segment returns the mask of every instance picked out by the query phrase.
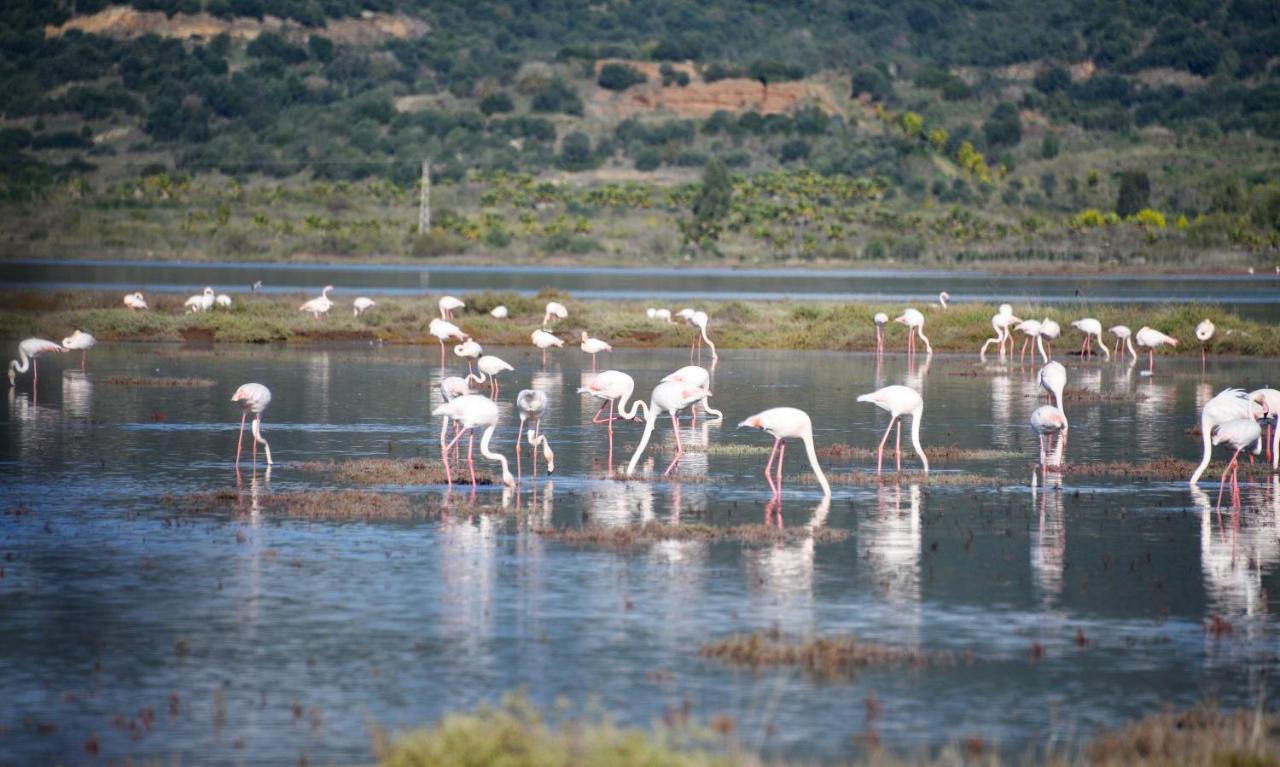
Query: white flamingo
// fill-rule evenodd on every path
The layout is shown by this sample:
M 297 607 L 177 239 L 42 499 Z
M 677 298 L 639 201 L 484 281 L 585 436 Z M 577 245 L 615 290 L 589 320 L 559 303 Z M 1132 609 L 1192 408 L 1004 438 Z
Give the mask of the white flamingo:
M 191 296 L 184 302 L 184 307 L 194 313 L 199 313 L 210 310 L 213 307 L 215 298 L 214 290 L 210 287 L 206 287 L 202 293 Z
M 510 474 L 506 458 L 490 449 L 490 442 L 499 420 L 498 405 L 484 395 L 468 394 L 456 398 L 433 409 L 433 415 L 447 417 L 462 427 L 444 450 L 445 457 L 465 432 L 469 434 L 468 449 L 468 465 L 472 487 L 476 487 L 473 453 L 474 429 L 483 428 L 480 445 L 480 452 L 483 457 L 500 463 L 503 483 L 510 488 L 516 485 L 514 477 Z M 452 487 L 452 472 L 447 457 L 444 461 L 448 486 Z
M 261 436 L 261 426 L 262 414 L 269 405 L 272 398 L 270 390 L 264 385 L 257 383 L 248 383 L 240 386 L 232 396 L 231 401 L 240 404 L 242 411 L 242 417 L 236 455 L 236 467 L 239 471 L 245 421 L 248 414 L 253 413 L 255 417 L 251 428 L 253 440 L 253 460 L 256 467 L 257 444 L 263 444 L 267 465 L 271 466 L 273 462 L 272 456 L 268 442 Z
M 1260 451 L 1261 435 L 1261 428 L 1253 416 L 1227 421 L 1215 427 L 1211 442 L 1214 446 L 1224 444 L 1235 450 L 1230 461 L 1224 470 L 1220 483 L 1217 505 L 1221 507 L 1227 476 L 1230 472 L 1231 497 L 1233 507 L 1240 507 L 1241 501 L 1238 480 L 1238 458 L 1241 451 L 1252 446 L 1255 454 Z
M 908 414 L 912 416 L 911 441 L 913 446 L 921 461 L 923 473 L 929 473 L 929 464 L 919 439 L 923 409 L 923 398 L 916 390 L 900 385 L 891 385 L 870 393 L 861 395 L 857 398 L 857 402 L 869 402 L 890 413 L 891 418 L 878 448 L 877 457 L 877 473 L 881 473 L 884 445 L 896 422 L 898 426 L 896 452 L 897 470 L 901 473 L 901 418 Z
M 1031 413 L 1030 424 L 1039 437 L 1041 472 L 1047 478 L 1048 464 L 1046 456 L 1046 442 L 1056 435 L 1060 435 L 1057 453 L 1059 460 L 1065 449 L 1069 425 L 1063 409 L 1063 394 L 1067 378 L 1066 369 L 1059 363 L 1051 361 L 1042 368 L 1039 375 L 1040 386 L 1048 392 L 1051 398 L 1051 404 L 1041 406 Z
M 533 467 L 533 476 L 536 481 L 537 473 L 537 457 L 539 445 L 541 446 L 546 460 L 548 473 L 554 473 L 554 454 L 545 435 L 540 432 L 540 419 L 546 413 L 548 406 L 548 397 L 544 392 L 532 389 L 520 390 L 516 398 L 516 406 L 520 416 L 520 425 L 517 435 L 516 446 L 517 468 L 517 481 L 521 476 L 521 451 L 520 440 L 521 434 L 525 434 L 529 443 L 532 447 Z M 526 431 L 526 421 L 530 422 L 531 427 Z
M 504 305 L 499 305 L 490 310 L 490 316 L 496 319 L 506 319 L 509 315 L 509 309 Z
M 662 378 L 661 382 L 678 382 L 690 386 L 706 389 L 710 389 L 711 379 L 711 374 L 706 368 L 696 365 L 687 365 Z M 705 399 L 700 403 L 705 413 L 718 419 L 723 419 L 723 413 L 712 407 Z M 692 421 L 696 425 L 697 407 L 690 407 Z
M 67 351 L 63 347 L 51 341 L 38 338 L 27 338 L 19 343 L 18 350 L 19 359 L 11 361 L 8 374 L 11 387 L 15 383 L 17 374 L 32 370 L 33 389 L 38 382 L 38 356 L 45 353 L 62 352 Z
M 709 317 L 706 312 L 698 310 L 693 312 L 690 316 L 689 323 L 699 330 L 699 335 L 695 337 L 694 342 L 699 344 L 699 359 L 701 349 L 700 345 L 703 343 L 710 347 L 713 362 L 718 360 L 718 354 L 715 345 L 708 336 L 707 330 L 709 323 Z M 691 358 L 693 349 L 691 345 Z
M 1080 353 L 1081 357 L 1092 356 L 1092 341 L 1095 336 L 1108 361 L 1110 360 L 1111 352 L 1104 340 L 1101 322 L 1093 317 L 1072 321 L 1071 325 L 1085 334 Z
M 361 296 L 354 299 L 353 304 L 353 316 L 358 317 L 371 308 L 377 305 L 373 299 Z
M 1061 332 L 1061 327 L 1057 322 L 1049 318 L 1046 318 L 1041 321 L 1041 336 L 1044 338 L 1049 358 L 1052 358 L 1052 342 L 1060 336 Z
M 812 469 L 826 497 L 831 495 L 830 486 L 819 464 L 814 445 L 811 417 L 805 412 L 791 407 L 775 407 L 751 416 L 738 424 L 738 428 L 750 427 L 763 430 L 774 437 L 774 443 L 764 474 L 775 498 L 780 496 L 782 488 L 782 471 L 786 440 L 792 438 L 802 440 Z M 771 469 L 776 455 L 777 461 L 776 481 L 771 475 Z
M 123 302 L 129 310 L 148 310 L 148 306 L 142 292 L 135 292 L 133 293 L 124 295 Z
M 943 310 L 946 310 L 951 299 L 950 294 L 946 291 L 939 292 L 938 303 L 933 305 L 933 308 L 939 308 Z
M 925 322 L 924 314 L 913 308 L 906 308 L 901 316 L 894 319 L 908 328 L 908 355 L 914 355 L 916 346 L 915 337 L 917 336 L 926 344 L 926 353 L 931 356 L 932 350 L 929 340 L 924 334 L 923 330 Z
M 498 357 L 493 355 L 483 355 L 476 360 L 475 366 L 479 371 L 479 375 L 468 375 L 467 380 L 469 384 L 473 379 L 476 384 L 482 384 L 488 381 L 490 385 L 490 397 L 496 400 L 498 396 L 499 388 L 497 377 L 501 372 L 514 371 L 514 367 Z
M 300 311 L 312 314 L 313 319 L 318 319 L 322 314 L 327 315 L 334 303 L 328 298 L 328 293 L 334 290 L 333 285 L 326 285 L 322 290 L 322 295 L 317 298 L 311 299 L 303 303 L 299 308 Z
M 440 319 L 449 320 L 453 320 L 453 312 L 465 308 L 466 303 L 453 296 L 446 295 L 440 298 L 438 302 L 438 308 L 440 312 Z
M 547 349 L 554 347 L 563 347 L 565 342 L 551 333 L 541 329 L 536 329 L 531 335 L 532 344 L 537 348 L 541 350 L 543 368 L 546 364 L 546 355 Z
M 1154 350 L 1158 347 L 1164 345 L 1174 346 L 1178 345 L 1178 340 L 1152 328 L 1144 326 L 1133 337 L 1138 346 L 1147 348 L 1149 355 L 1149 368 L 1146 374 L 1151 375 L 1154 371 Z
M 222 308 L 229 308 L 232 306 L 233 302 L 230 296 L 226 294 L 218 294 L 215 299 L 215 305 Z
M 1223 391 L 1204 404 L 1200 416 L 1203 450 L 1202 459 L 1190 479 L 1188 484 L 1195 486 L 1210 463 L 1213 445 L 1219 443 L 1213 441 L 1214 431 L 1223 424 L 1244 419 L 1255 420 L 1259 416 L 1264 414 L 1263 406 L 1254 401 L 1241 389 L 1230 388 Z
M 991 324 L 996 333 L 996 337 L 986 340 L 980 350 L 980 359 L 985 360 L 985 353 L 990 343 L 997 343 L 1002 361 L 1005 354 L 1005 343 L 1009 342 L 1011 352 L 1012 342 L 1010 327 L 1023 321 L 1013 314 L 1012 306 L 1008 304 L 1002 304 L 997 313 L 992 317 Z
M 440 345 L 441 367 L 445 366 L 445 342 L 452 338 L 461 341 L 465 341 L 467 336 L 459 327 L 452 323 L 438 318 L 433 318 L 429 324 L 428 333 L 437 339 Z
M 1128 326 L 1122 325 L 1117 325 L 1107 329 L 1116 339 L 1114 352 L 1117 356 L 1122 354 L 1121 344 L 1127 345 L 1127 349 L 1133 360 L 1137 361 L 1138 355 L 1133 345 L 1132 332 Z
M 469 373 L 474 373 L 473 362 L 481 357 L 483 350 L 480 344 L 468 336 L 461 344 L 455 345 L 453 350 L 455 355 L 462 358 L 467 359 Z
M 94 347 L 97 343 L 95 338 L 91 335 L 77 328 L 70 337 L 64 338 L 61 344 L 64 350 L 69 351 L 78 350 L 82 351 L 81 371 L 85 371 L 87 350 Z
M 1207 363 L 1207 354 L 1206 347 L 1208 343 L 1213 337 L 1215 333 L 1215 325 L 1210 319 L 1206 318 L 1197 325 L 1194 332 L 1202 347 L 1202 371 Z
M 596 368 L 596 357 L 599 352 L 611 352 L 612 348 L 610 344 L 600 339 L 590 337 L 584 329 L 581 334 L 581 339 L 580 348 L 583 352 L 592 355 L 592 371 L 595 372 Z
M 646 311 L 646 315 L 648 319 L 653 320 L 663 321 L 669 324 L 673 324 L 672 315 L 669 309 L 661 308 L 648 308 Z
M 711 392 L 705 388 L 692 386 L 675 381 L 665 381 L 655 386 L 648 404 L 640 403 L 645 412 L 646 426 L 639 444 L 627 467 L 626 476 L 633 476 L 636 467 L 650 439 L 658 416 L 666 412 L 671 418 L 676 445 L 676 453 L 671 463 L 663 473 L 663 477 L 668 475 L 678 463 L 683 453 L 683 448 L 679 432 L 678 415 L 679 411 L 711 396 Z
M 884 327 L 889 322 L 889 318 L 887 314 L 883 312 L 878 312 L 873 317 L 873 321 L 876 333 L 877 354 L 880 355 L 884 353 Z
M 1025 337 L 1020 353 L 1020 365 L 1024 364 L 1025 353 L 1030 342 L 1035 338 L 1035 348 L 1032 352 L 1033 356 L 1032 360 L 1033 364 L 1036 350 L 1040 351 L 1043 361 L 1048 362 L 1049 358 L 1044 348 L 1042 338 L 1042 324 L 1039 320 L 1029 319 L 1017 324 L 1013 329 L 1024 333 Z
M 598 374 L 585 385 L 577 390 L 579 394 L 587 394 L 605 401 L 592 419 L 593 424 L 607 423 L 609 444 L 608 455 L 609 472 L 612 473 L 614 440 L 613 429 L 613 422 L 618 418 L 629 420 L 635 419 L 639 408 L 643 403 L 639 400 L 634 400 L 628 412 L 626 405 L 634 391 L 635 381 L 629 374 L 615 370 L 607 370 Z M 609 412 L 607 418 L 601 420 L 601 415 L 607 406 Z
M 1271 464 L 1273 470 L 1280 469 L 1280 422 L 1280 390 L 1269 388 L 1262 388 L 1249 393 L 1249 399 L 1261 408 L 1260 419 L 1265 420 L 1267 459 Z
M 568 316 L 568 310 L 563 304 L 555 301 L 549 301 L 546 305 L 542 324 L 544 328 L 550 325 L 553 319 L 566 319 Z

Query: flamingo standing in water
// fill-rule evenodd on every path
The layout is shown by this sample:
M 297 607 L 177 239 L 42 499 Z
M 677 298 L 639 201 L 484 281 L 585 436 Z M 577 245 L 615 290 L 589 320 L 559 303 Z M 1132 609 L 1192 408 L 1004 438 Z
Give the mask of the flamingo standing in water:
M 1144 326 L 1134 335 L 1134 339 L 1138 346 L 1147 347 L 1149 354 L 1149 367 L 1147 374 L 1152 375 L 1154 371 L 1154 349 L 1162 345 L 1177 346 L 1178 340 L 1152 328 Z
M 611 345 L 600 339 L 590 337 L 584 329 L 581 334 L 581 339 L 580 348 L 583 352 L 592 355 L 592 371 L 595 372 L 596 368 L 596 360 L 597 354 L 601 352 L 612 351 Z
M 452 323 L 435 317 L 429 324 L 428 333 L 437 338 L 440 346 L 441 364 L 442 369 L 445 364 L 445 342 L 452 337 L 460 341 L 465 341 L 467 336 L 459 327 Z
M 1127 349 L 1133 360 L 1137 360 L 1138 355 L 1133 345 L 1131 328 L 1122 324 L 1110 327 L 1107 332 L 1111 333 L 1116 338 L 1114 351 L 1118 358 L 1122 353 L 1122 344 L 1127 345 Z
M 473 362 L 483 354 L 483 350 L 480 344 L 467 336 L 462 343 L 455 346 L 453 351 L 456 356 L 467 359 L 469 374 L 474 372 Z
M 554 347 L 563 347 L 565 342 L 553 334 L 541 329 L 537 329 L 531 335 L 531 340 L 534 346 L 541 350 L 542 356 L 542 364 L 545 369 L 546 357 L 547 349 Z
M 1277 420 L 1280 415 L 1280 390 L 1269 388 L 1262 388 L 1249 393 L 1249 399 L 1261 408 L 1261 413 L 1257 414 L 1259 419 L 1265 421 L 1266 438 L 1265 443 L 1267 451 L 1266 459 L 1271 463 L 1273 471 L 1280 468 L 1280 431 Z
M 91 335 L 77 328 L 71 336 L 64 338 L 62 342 L 62 347 L 67 351 L 78 350 L 82 351 L 81 371 L 85 371 L 86 363 L 87 350 L 96 345 L 96 339 Z
M 911 439 L 914 449 L 921 459 L 923 472 L 927 474 L 929 469 L 928 460 L 921 446 L 919 439 L 923 409 L 923 399 L 916 390 L 900 385 L 891 385 L 870 393 L 861 395 L 857 398 L 857 402 L 869 402 L 891 414 L 891 419 L 879 444 L 877 456 L 877 473 L 881 473 L 884 445 L 896 422 L 898 426 L 896 454 L 897 470 L 901 473 L 901 418 L 909 413 L 912 417 Z
M 327 315 L 334 303 L 328 298 L 328 293 L 334 290 L 333 285 L 326 285 L 322 290 L 322 296 L 304 302 L 299 308 L 300 311 L 312 314 L 313 319 L 319 319 L 320 315 Z
M 913 308 L 908 308 L 894 321 L 905 325 L 908 329 L 908 355 L 914 356 L 916 346 L 915 339 L 916 335 L 925 342 L 927 355 L 932 355 L 932 349 L 928 338 L 924 335 L 923 330 L 925 319 L 922 313 Z
M 128 309 L 133 310 L 146 310 L 149 308 L 143 295 L 140 291 L 130 294 L 126 294 L 123 299 L 123 302 Z
M 1044 339 L 1047 350 L 1046 360 L 1052 356 L 1052 342 L 1060 336 L 1061 332 L 1061 327 L 1057 322 L 1048 318 L 1041 320 L 1041 335 Z
M 1032 361 L 1034 364 L 1037 349 L 1045 362 L 1049 361 L 1049 357 L 1045 351 L 1041 335 L 1042 331 L 1041 321 L 1030 319 L 1017 324 L 1014 329 L 1023 333 L 1025 337 L 1020 353 L 1020 366 L 1024 363 L 1025 355 L 1028 345 L 1034 337 L 1036 346 L 1032 351 Z
M 671 463 L 663 473 L 663 477 L 668 475 L 678 463 L 683 453 L 683 449 L 679 432 L 678 415 L 679 411 L 711 396 L 711 392 L 705 388 L 692 386 L 675 381 L 665 381 L 655 386 L 648 404 L 640 403 L 645 411 L 646 426 L 639 444 L 627 467 L 627 476 L 632 476 L 653 432 L 657 418 L 662 413 L 670 414 L 676 445 L 676 453 Z
M 255 414 L 251 429 L 253 440 L 253 460 L 256 467 L 257 444 L 263 444 L 267 465 L 271 466 L 273 462 L 272 456 L 268 442 L 261 436 L 261 426 L 262 414 L 269 405 L 272 398 L 270 390 L 264 385 L 257 383 L 248 383 L 240 386 L 232 396 L 231 401 L 240 404 L 242 411 L 242 418 L 237 446 L 236 467 L 239 471 L 242 450 L 243 434 L 246 418 L 249 413 Z
M 877 354 L 882 355 L 884 351 L 884 326 L 888 324 L 889 318 L 886 313 L 880 312 L 873 315 L 873 321 L 876 333 Z
M 546 305 L 542 324 L 545 329 L 555 319 L 566 319 L 568 316 L 568 310 L 563 304 L 555 301 L 550 301 Z
M 706 368 L 695 365 L 685 366 L 662 378 L 662 382 L 674 381 L 690 386 L 706 389 L 710 389 L 711 377 L 710 373 Z M 705 413 L 719 419 L 724 417 L 722 412 L 710 406 L 705 399 L 700 403 Z M 690 407 L 692 424 L 696 426 L 696 419 L 697 407 Z
M 809 415 L 803 411 L 792 407 L 778 407 L 766 410 L 750 417 L 739 423 L 738 428 L 750 427 L 763 430 L 774 437 L 774 443 L 764 474 L 775 498 L 781 496 L 783 460 L 787 438 L 795 438 L 803 441 L 810 464 L 826 498 L 831 494 L 830 486 L 819 464 L 814 446 L 812 424 Z M 776 454 L 777 460 L 777 474 L 776 481 L 771 475 L 771 468 Z
M 37 358 L 40 354 L 67 351 L 63 347 L 51 341 L 38 338 L 28 338 L 19 343 L 18 350 L 19 359 L 11 361 L 8 373 L 10 385 L 15 385 L 17 373 L 26 373 L 29 368 L 32 372 L 33 390 L 38 381 L 38 367 Z
M 510 473 L 506 458 L 499 453 L 490 450 L 490 442 L 499 420 L 499 410 L 497 404 L 483 395 L 469 394 L 458 397 L 435 408 L 433 415 L 446 417 L 458 423 L 462 427 L 445 449 L 445 455 L 459 441 L 463 433 L 468 433 L 468 466 L 472 488 L 477 485 L 474 469 L 473 446 L 475 428 L 483 428 L 480 445 L 480 452 L 483 457 L 500 463 L 503 483 L 510 488 L 515 486 L 515 479 Z M 448 463 L 444 460 L 448 485 L 452 487 L 452 472 Z
M 1253 400 L 1241 389 L 1230 388 L 1224 390 L 1203 405 L 1200 417 L 1203 449 L 1202 459 L 1189 481 L 1190 485 L 1195 486 L 1210 463 L 1213 445 L 1220 444 L 1213 439 L 1215 430 L 1221 425 L 1235 421 L 1246 419 L 1254 420 L 1264 414 L 1264 406 Z
M 496 400 L 499 390 L 497 377 L 501 372 L 514 371 L 513 366 L 501 359 L 493 355 L 482 355 L 476 361 L 475 366 L 480 371 L 479 375 L 470 374 L 467 378 L 469 384 L 473 379 L 476 384 L 482 384 L 488 381 L 490 385 L 490 397 Z
M 375 301 L 367 297 L 357 297 L 353 302 L 353 316 L 358 317 L 366 311 L 376 305 Z
M 210 287 L 206 287 L 201 294 L 197 294 L 189 297 L 184 303 L 184 307 L 194 313 L 198 313 L 210 310 L 213 307 L 215 298 L 214 290 Z
M 1010 342 L 1010 352 L 1013 344 L 1009 328 L 1023 321 L 1014 315 L 1010 304 L 1001 304 L 998 313 L 992 316 L 991 324 L 996 333 L 996 337 L 986 340 L 980 350 L 980 359 L 985 360 L 985 353 L 988 346 L 992 343 L 997 343 L 1002 361 L 1005 354 L 1005 343 Z
M 447 402 L 459 397 L 473 393 L 466 378 L 455 376 L 450 376 L 442 379 L 440 385 L 442 397 Z M 445 449 L 447 441 L 449 418 L 445 416 L 442 420 L 440 435 L 440 444 L 443 460 L 448 461 L 448 455 Z
M 607 370 L 598 374 L 586 385 L 578 389 L 578 393 L 587 394 L 605 400 L 591 420 L 593 424 L 607 423 L 609 444 L 608 463 L 610 474 L 613 469 L 613 449 L 614 445 L 613 422 L 618 418 L 629 420 L 635 419 L 639 408 L 643 403 L 639 400 L 633 400 L 630 411 L 625 407 L 634 390 L 634 380 L 629 374 L 614 370 Z M 607 418 L 601 421 L 601 415 L 607 406 L 609 412 Z
M 1234 453 L 1221 478 L 1217 505 L 1221 508 L 1223 492 L 1226 486 L 1227 474 L 1231 475 L 1231 498 L 1233 507 L 1240 507 L 1241 501 L 1238 480 L 1238 458 L 1241 451 L 1252 446 L 1254 455 L 1261 450 L 1261 428 L 1253 416 L 1224 422 L 1216 427 L 1212 439 L 1212 445 L 1226 444 L 1230 448 L 1234 448 Z
M 540 419 L 546 412 L 548 405 L 548 397 L 543 391 L 527 389 L 519 391 L 516 400 L 516 407 L 519 412 L 520 422 L 516 440 L 517 480 L 521 478 L 521 434 L 525 434 L 525 423 L 530 420 L 532 428 L 527 431 L 527 440 L 532 447 L 533 467 L 533 476 L 536 481 L 537 473 L 537 455 L 539 446 L 542 447 L 547 464 L 548 473 L 554 473 L 554 454 L 545 435 L 540 432 Z
M 1063 394 L 1067 378 L 1065 367 L 1056 362 L 1049 362 L 1041 370 L 1039 376 L 1040 386 L 1047 391 L 1051 398 L 1051 404 L 1040 406 L 1031 414 L 1030 425 L 1038 433 L 1042 474 L 1047 477 L 1046 441 L 1051 440 L 1054 435 L 1060 435 L 1059 456 L 1064 453 L 1069 425 L 1063 407 Z
M 466 304 L 461 300 L 453 296 L 446 295 L 440 298 L 438 302 L 438 307 L 441 316 L 440 318 L 444 320 L 452 320 L 454 311 L 465 308 Z
M 1072 322 L 1071 325 L 1085 334 L 1080 353 L 1081 357 L 1092 356 L 1092 341 L 1095 336 L 1108 361 L 1110 361 L 1111 353 L 1104 340 L 1100 321 L 1094 318 L 1084 318 Z
M 1215 334 L 1215 325 L 1210 319 L 1206 318 L 1197 325 L 1194 332 L 1202 347 L 1202 370 L 1205 368 L 1207 360 L 1206 346 Z

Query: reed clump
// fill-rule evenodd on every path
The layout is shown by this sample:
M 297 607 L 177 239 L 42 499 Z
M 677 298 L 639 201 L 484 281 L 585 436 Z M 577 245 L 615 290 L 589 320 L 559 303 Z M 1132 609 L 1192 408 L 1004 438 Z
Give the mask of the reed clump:
M 953 654 L 892 646 L 864 640 L 850 634 L 821 635 L 812 637 L 792 637 L 784 635 L 776 628 L 769 631 L 731 636 L 702 646 L 699 650 L 700 656 L 731 665 L 755 668 L 777 666 L 795 667 L 822 677 L 850 677 L 867 668 L 906 666 L 919 668 L 936 665 L 950 665 L 956 660 Z
M 263 493 L 256 496 L 250 491 L 235 489 L 224 489 L 211 492 L 190 494 L 177 499 L 176 505 L 190 512 L 259 513 L 285 518 L 319 521 L 340 521 L 406 519 L 416 516 L 427 509 L 415 510 L 409 497 L 396 494 L 346 490 L 340 491 L 292 491 L 277 493 Z
M 1010 451 L 985 448 L 964 448 L 957 446 L 931 446 L 924 449 L 925 453 L 931 463 L 941 463 L 961 461 L 1004 460 L 1019 457 L 1018 453 Z M 817 455 L 821 458 L 828 458 L 836 460 L 876 458 L 877 449 L 861 446 L 852 446 L 842 442 L 817 449 Z M 892 457 L 889 452 L 886 457 Z
M 1197 463 L 1185 460 L 1169 458 L 1163 458 L 1152 461 L 1142 462 L 1114 462 L 1078 464 L 1074 463 L 1067 463 L 1064 468 L 1064 473 L 1075 476 L 1090 477 L 1110 476 L 1134 479 L 1161 480 L 1186 480 L 1194 473 Z M 1271 475 L 1270 465 L 1261 461 L 1252 464 L 1242 455 L 1239 464 L 1240 476 L 1252 479 L 1265 479 Z M 1206 480 L 1215 480 L 1226 467 L 1225 463 L 1215 462 L 1208 467 L 1204 476 Z
M 567 528 L 546 528 L 538 531 L 543 537 L 572 545 L 586 545 L 622 549 L 649 545 L 663 541 L 730 541 L 748 545 L 760 545 L 791 542 L 813 538 L 816 543 L 833 543 L 846 540 L 849 535 L 848 531 L 832 528 L 782 527 L 760 524 L 729 526 L 719 526 L 700 524 L 674 524 L 662 522 L 649 522 L 639 526 L 610 528 L 602 527 Z
M 358 485 L 428 485 L 445 484 L 448 479 L 444 466 L 441 462 L 417 458 L 389 458 L 383 459 L 364 458 L 341 461 L 317 461 L 298 464 L 296 468 L 304 472 L 324 475 L 334 481 Z M 498 481 L 494 474 L 477 470 L 476 475 L 477 485 L 493 485 Z M 470 476 L 464 464 L 454 471 L 454 483 L 470 484 Z

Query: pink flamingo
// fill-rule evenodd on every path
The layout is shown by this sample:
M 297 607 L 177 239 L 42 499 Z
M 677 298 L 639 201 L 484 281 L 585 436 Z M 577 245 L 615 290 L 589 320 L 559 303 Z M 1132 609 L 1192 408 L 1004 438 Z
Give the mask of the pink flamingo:
M 19 343 L 18 352 L 19 359 L 11 361 L 8 373 L 10 385 L 15 385 L 17 373 L 26 373 L 29 368 L 32 372 L 33 390 L 38 382 L 38 366 L 37 359 L 40 354 L 67 351 L 63 347 L 51 341 L 38 338 L 28 338 Z
M 770 486 L 774 498 L 780 497 L 782 488 L 782 471 L 786 440 L 793 437 L 803 441 L 810 464 L 825 496 L 829 497 L 831 493 L 830 486 L 818 462 L 813 440 L 812 422 L 808 414 L 801 410 L 790 407 L 778 407 L 763 411 L 746 419 L 739 424 L 738 428 L 750 427 L 763 430 L 774 437 L 773 447 L 764 471 L 765 477 Z M 777 460 L 777 476 L 776 483 L 770 472 L 776 454 Z
M 499 453 L 490 450 L 490 442 L 499 420 L 498 405 L 484 395 L 468 394 L 456 398 L 439 406 L 433 411 L 433 415 L 446 417 L 460 424 L 462 428 L 445 449 L 446 454 L 460 439 L 463 433 L 468 433 L 468 466 L 472 488 L 477 485 L 474 469 L 473 444 L 474 440 L 474 429 L 483 427 L 483 431 L 480 444 L 480 452 L 483 457 L 500 463 L 502 471 L 502 482 L 509 487 L 515 487 L 515 478 L 510 474 L 506 458 Z M 452 473 L 447 460 L 444 461 L 448 486 L 452 487 Z
M 600 373 L 585 386 L 578 389 L 578 393 L 587 394 L 605 400 L 591 420 L 593 424 L 608 423 L 609 446 L 608 459 L 609 473 L 613 472 L 613 453 L 614 445 L 613 422 L 618 418 L 629 420 L 636 419 L 638 408 L 644 404 L 638 400 L 633 401 L 630 411 L 625 407 L 634 390 L 634 380 L 629 374 L 614 370 L 608 370 Z M 607 406 L 609 412 L 607 418 L 602 420 L 600 416 Z
M 548 473 L 554 473 L 554 454 L 545 435 L 540 432 L 540 419 L 546 412 L 548 405 L 548 397 L 543 391 L 526 389 L 519 392 L 516 399 L 516 405 L 520 415 L 520 424 L 516 438 L 517 480 L 521 479 L 521 434 L 527 434 L 527 439 L 532 448 L 533 466 L 533 477 L 536 481 L 538 449 L 541 445 L 546 460 Z M 532 428 L 525 432 L 526 421 L 531 421 Z
M 242 409 L 242 418 L 237 446 L 236 467 L 238 472 L 241 457 L 244 427 L 247 415 L 252 412 L 255 416 L 251 428 L 253 440 L 253 460 L 256 467 L 257 444 L 261 443 L 264 448 L 267 465 L 271 466 L 273 462 L 272 456 L 268 442 L 261 436 L 261 426 L 262 414 L 269 405 L 272 398 L 271 392 L 266 386 L 256 383 L 248 383 L 239 387 L 230 400 L 240 404 Z
M 671 463 L 663 473 L 664 476 L 668 475 L 678 463 L 683 453 L 683 448 L 679 432 L 678 415 L 679 411 L 711 396 L 711 392 L 705 388 L 692 386 L 675 381 L 660 382 L 654 389 L 648 405 L 640 404 L 645 410 L 646 426 L 640 442 L 627 467 L 627 476 L 632 476 L 653 432 L 658 415 L 665 412 L 670 415 L 676 442 L 676 453 Z
M 921 460 L 924 473 L 928 473 L 929 467 L 927 458 L 920 444 L 919 435 L 923 410 L 923 400 L 920 394 L 913 389 L 900 385 L 892 385 L 858 397 L 857 402 L 869 402 L 890 413 L 891 418 L 883 437 L 879 444 L 877 456 L 877 473 L 881 473 L 884 445 L 895 423 L 899 424 L 896 450 L 897 470 L 901 473 L 901 418 L 909 413 L 912 417 L 911 437 L 913 446 Z

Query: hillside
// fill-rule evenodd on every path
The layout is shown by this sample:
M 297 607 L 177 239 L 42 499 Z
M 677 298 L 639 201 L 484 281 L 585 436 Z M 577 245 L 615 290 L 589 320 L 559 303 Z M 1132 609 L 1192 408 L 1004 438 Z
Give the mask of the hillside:
M 381 257 L 564 258 L 632 262 L 714 254 L 751 262 L 776 260 L 932 262 L 1026 259 L 1109 265 L 1153 262 L 1176 268 L 1267 263 L 1280 243 L 1280 6 L 1257 0 L 1195 5 L 1064 3 L 1047 12 L 1031 2 L 805 2 L 792 4 L 519 2 L 494 5 L 386 0 L 143 0 L 130 7 L 83 0 L 70 6 L 20 0 L 0 8 L 0 191 L 4 204 L 3 256 L 122 254 L 157 257 Z M 704 170 L 713 159 L 732 173 L 727 202 L 711 219 L 696 210 Z M 432 232 L 416 232 L 415 189 L 423 159 L 432 163 L 437 209 Z

